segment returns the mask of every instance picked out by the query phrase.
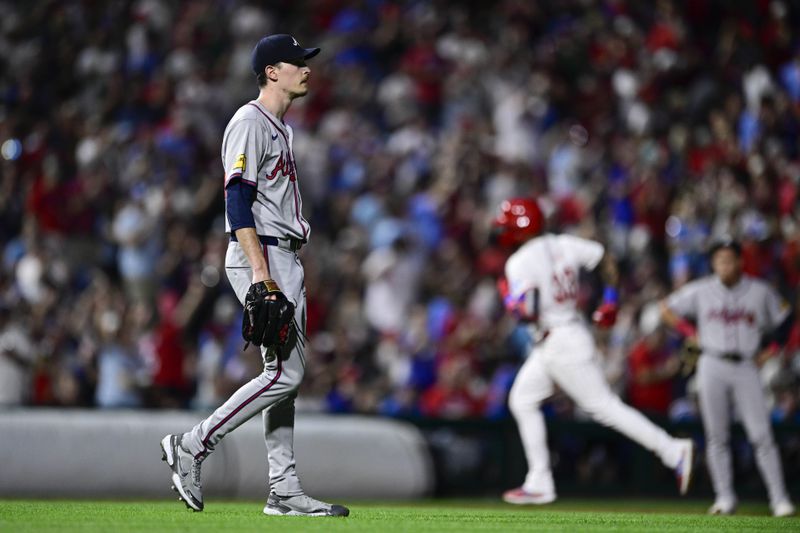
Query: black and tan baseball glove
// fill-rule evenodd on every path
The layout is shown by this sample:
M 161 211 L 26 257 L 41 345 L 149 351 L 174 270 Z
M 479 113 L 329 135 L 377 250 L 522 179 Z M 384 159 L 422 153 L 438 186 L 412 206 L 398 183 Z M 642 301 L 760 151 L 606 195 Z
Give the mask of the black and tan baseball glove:
M 280 290 L 275 280 L 268 279 L 251 285 L 245 299 L 242 329 L 242 336 L 247 343 L 245 349 L 251 342 L 255 345 L 270 348 L 283 346 L 288 341 L 293 323 L 294 311 L 294 306 Z
M 681 363 L 681 373 L 683 377 L 689 377 L 695 372 L 698 360 L 702 352 L 702 351 L 696 339 L 692 338 L 690 339 L 685 339 L 680 351 L 679 355 Z

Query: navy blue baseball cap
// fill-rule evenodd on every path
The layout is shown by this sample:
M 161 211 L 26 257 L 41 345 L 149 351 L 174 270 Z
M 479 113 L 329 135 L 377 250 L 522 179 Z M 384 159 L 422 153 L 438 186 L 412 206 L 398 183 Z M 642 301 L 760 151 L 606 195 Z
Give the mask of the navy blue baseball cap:
M 717 251 L 724 249 L 732 250 L 737 256 L 741 256 L 742 251 L 741 244 L 733 238 L 729 236 L 725 236 L 713 242 L 708 251 L 708 256 L 713 257 Z
M 287 34 L 276 34 L 262 38 L 255 47 L 252 54 L 252 65 L 253 71 L 257 74 L 263 72 L 266 66 L 276 64 L 280 62 L 289 62 L 296 61 L 300 59 L 309 59 L 315 56 L 320 52 L 320 48 L 302 48 L 295 38 Z

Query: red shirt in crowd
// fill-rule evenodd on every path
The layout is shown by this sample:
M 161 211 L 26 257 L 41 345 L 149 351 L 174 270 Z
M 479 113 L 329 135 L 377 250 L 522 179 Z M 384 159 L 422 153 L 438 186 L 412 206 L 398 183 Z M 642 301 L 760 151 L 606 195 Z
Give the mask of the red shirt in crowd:
M 642 340 L 633 347 L 628 362 L 631 379 L 628 388 L 628 400 L 631 405 L 639 410 L 666 415 L 673 398 L 673 387 L 672 378 L 646 384 L 638 383 L 639 378 L 643 372 L 655 370 L 663 365 L 670 356 L 669 352 L 662 348 L 651 348 L 646 341 Z

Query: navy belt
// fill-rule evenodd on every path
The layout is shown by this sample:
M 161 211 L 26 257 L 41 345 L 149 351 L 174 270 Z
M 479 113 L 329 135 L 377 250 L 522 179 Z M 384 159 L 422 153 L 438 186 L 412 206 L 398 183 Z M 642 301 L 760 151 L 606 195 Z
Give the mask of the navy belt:
M 292 238 L 284 239 L 280 239 L 276 237 L 258 235 L 258 239 L 262 244 L 270 246 L 276 246 L 283 249 L 294 252 L 300 249 L 303 245 L 304 241 Z M 230 238 L 232 242 L 239 242 L 235 234 L 236 233 L 231 233 Z
M 747 360 L 747 357 L 743 354 L 739 352 L 732 351 L 724 352 L 718 351 L 704 350 L 703 353 L 715 358 L 723 360 L 729 362 L 737 364 L 741 363 Z
M 744 361 L 744 357 L 741 353 L 735 352 L 725 352 L 720 354 L 720 358 L 727 361 L 735 363 L 740 363 Z

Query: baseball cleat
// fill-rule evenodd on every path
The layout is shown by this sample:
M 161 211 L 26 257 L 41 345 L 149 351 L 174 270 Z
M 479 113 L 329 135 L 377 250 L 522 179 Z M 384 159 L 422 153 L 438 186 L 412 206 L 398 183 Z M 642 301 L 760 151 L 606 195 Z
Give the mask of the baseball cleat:
M 178 493 L 179 501 L 183 501 L 189 509 L 197 512 L 202 511 L 204 507 L 202 495 L 200 461 L 194 459 L 192 455 L 180 446 L 180 437 L 175 435 L 167 435 L 161 440 L 162 460 L 166 462 L 173 472 L 171 479 L 173 484 L 171 489 Z
M 690 487 L 692 479 L 694 464 L 694 453 L 695 443 L 690 439 L 679 439 L 679 445 L 681 448 L 679 461 L 675 469 L 675 473 L 679 489 L 680 495 L 685 495 Z
M 539 505 L 551 503 L 556 500 L 556 494 L 553 492 L 542 492 L 544 493 L 528 492 L 524 488 L 520 487 L 505 492 L 502 497 L 503 501 L 511 504 L 522 505 L 528 504 Z
M 794 506 L 790 501 L 784 501 L 777 504 L 772 507 L 772 513 L 774 517 L 787 517 L 795 515 L 796 510 Z
M 721 500 L 717 499 L 714 503 L 708 510 L 708 514 L 713 515 L 733 515 L 736 511 L 736 503 L 733 501 L 725 500 Z
M 347 517 L 349 514 L 349 508 L 339 505 L 332 505 L 312 498 L 304 494 L 293 496 L 280 496 L 274 493 L 270 493 L 267 503 L 263 510 L 263 514 L 278 516 L 334 516 Z

